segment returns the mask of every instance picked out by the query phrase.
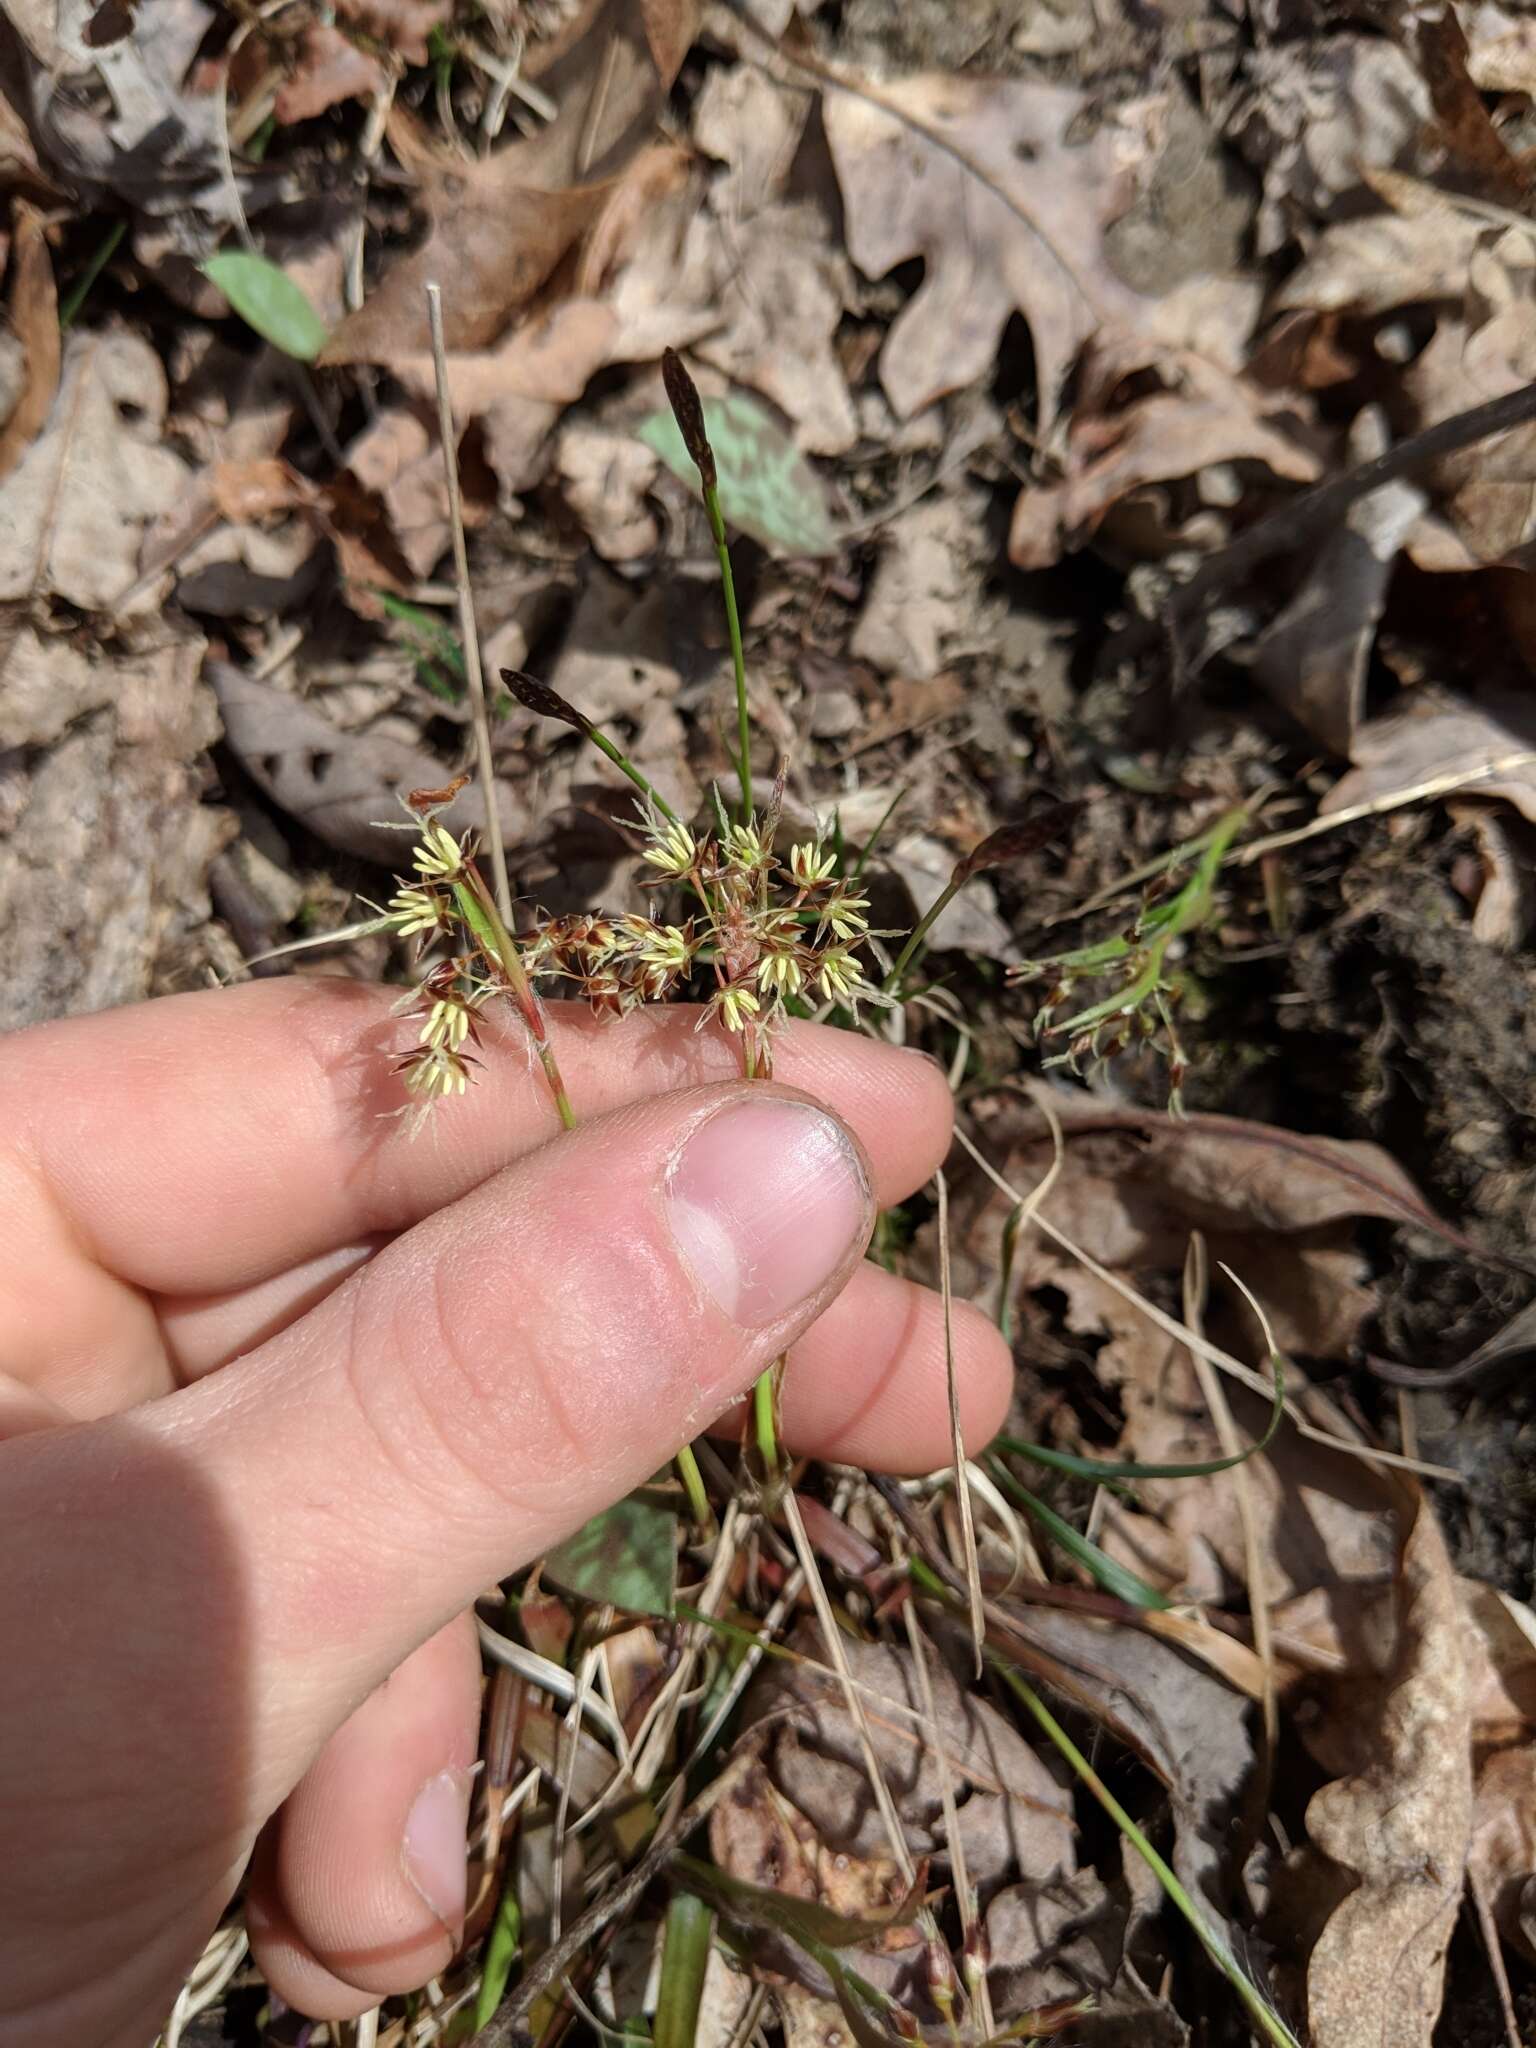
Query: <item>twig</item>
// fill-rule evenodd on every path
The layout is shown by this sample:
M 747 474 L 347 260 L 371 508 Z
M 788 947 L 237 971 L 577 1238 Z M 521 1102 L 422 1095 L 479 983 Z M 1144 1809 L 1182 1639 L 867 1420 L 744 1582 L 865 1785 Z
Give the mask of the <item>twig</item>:
M 511 924 L 512 897 L 497 803 L 488 711 L 468 565 L 451 401 L 449 391 L 440 285 L 431 281 L 424 286 L 427 299 L 441 442 L 447 491 L 461 637 L 472 711 L 478 775 L 486 812 L 486 826 L 497 905 L 504 922 Z
M 960 1406 L 952 1327 L 952 1297 L 947 1178 L 941 1168 L 935 1175 L 947 1398 L 954 1477 L 961 1527 L 976 1678 L 984 1676 L 985 1615 L 979 1561 Z
M 1404 806 L 1472 787 L 1478 782 L 1536 764 L 1536 750 L 1527 748 L 1494 758 L 1473 769 L 1463 769 L 1400 788 L 1311 820 L 1310 824 L 1244 844 L 1228 853 L 1222 866 L 1247 866 L 1275 851 L 1297 844 L 1361 819 L 1377 816 Z

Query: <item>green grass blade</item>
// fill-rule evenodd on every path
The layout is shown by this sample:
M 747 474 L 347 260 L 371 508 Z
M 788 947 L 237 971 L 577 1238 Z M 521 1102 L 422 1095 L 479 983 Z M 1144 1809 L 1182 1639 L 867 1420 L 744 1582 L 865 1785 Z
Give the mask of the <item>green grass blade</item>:
M 1035 1518 L 1061 1549 L 1086 1570 L 1102 1590 L 1125 1603 L 1144 1609 L 1166 1610 L 1173 1604 L 1152 1586 L 1103 1551 L 1024 1486 L 998 1461 L 988 1461 L 988 1468 L 995 1480 Z
M 1301 2048 L 1297 2038 L 1245 1974 L 1223 1936 L 1129 1814 L 1110 1791 L 1034 1689 L 1010 1663 L 993 1653 L 990 1660 L 1005 1684 L 1013 1692 L 1085 1786 L 1112 1819 L 1126 1841 L 1151 1870 L 1171 1903 L 1187 1922 L 1211 1960 L 1232 1987 L 1258 2031 L 1277 2048 Z
M 653 2026 L 654 2048 L 694 2048 L 715 1915 L 708 1904 L 690 1891 L 674 1893 L 667 1910 L 657 2006 Z
M 1198 1478 L 1217 1474 L 1240 1465 L 1267 1449 L 1279 1428 L 1285 1412 L 1285 1387 L 1282 1362 L 1278 1354 L 1271 1354 L 1271 1366 L 1275 1381 L 1271 1412 L 1262 1435 L 1242 1452 L 1205 1461 L 1181 1463 L 1116 1462 L 1058 1452 L 1005 1434 L 994 1439 L 994 1448 L 1025 1458 L 1068 1475 L 1096 1482 L 1129 1480 Z

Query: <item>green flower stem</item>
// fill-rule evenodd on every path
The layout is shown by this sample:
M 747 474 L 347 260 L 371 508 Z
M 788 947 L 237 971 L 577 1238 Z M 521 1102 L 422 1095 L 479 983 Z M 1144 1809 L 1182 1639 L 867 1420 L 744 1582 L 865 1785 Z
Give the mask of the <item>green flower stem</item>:
M 778 1377 L 783 1363 L 782 1358 L 761 1375 L 755 1384 L 753 1394 L 753 1416 L 759 1452 L 769 1477 L 776 1476 L 780 1467 L 775 1416 Z
M 679 824 L 677 814 L 646 777 L 603 730 L 590 723 L 585 730 L 585 736 L 601 752 L 637 787 L 661 816 L 671 823 Z
M 895 994 L 899 988 L 904 972 L 923 946 L 929 931 L 963 886 L 968 876 L 957 875 L 952 877 L 915 926 L 882 985 L 882 993 Z
M 456 908 L 482 948 L 505 975 L 520 1014 L 533 1041 L 561 1123 L 567 1130 L 575 1128 L 576 1119 L 549 1036 L 546 1012 L 529 979 L 518 948 L 474 865 L 467 863 L 462 877 L 451 884 Z
M 1278 2048 L 1301 2048 L 1295 2036 L 1249 1980 L 1217 1929 L 1123 1806 L 1117 1800 L 1033 1688 L 1004 1658 L 988 1653 L 994 1668 L 1155 1876 L 1166 1895 L 1189 1924 L 1202 1946 L 1236 1993 L 1259 2032 Z
M 750 722 L 742 636 L 725 525 L 716 485 L 706 479 L 703 484 L 703 497 L 720 567 L 735 681 L 738 721 L 738 769 L 741 788 L 741 823 L 750 824 L 753 811 L 753 791 L 750 758 Z
M 59 308 L 58 323 L 61 332 L 67 331 L 77 318 L 92 287 L 120 244 L 127 230 L 127 220 L 119 220 L 109 227 Z
M 708 1530 L 714 1521 L 699 1465 L 690 1444 L 684 1444 L 675 1455 L 674 1463 L 686 1493 L 695 1523 L 702 1529 Z

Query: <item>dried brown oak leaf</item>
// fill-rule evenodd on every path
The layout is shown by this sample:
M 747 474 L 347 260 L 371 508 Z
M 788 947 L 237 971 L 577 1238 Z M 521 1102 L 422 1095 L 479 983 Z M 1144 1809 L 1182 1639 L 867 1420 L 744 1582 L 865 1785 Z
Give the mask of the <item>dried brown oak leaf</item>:
M 1416 1496 L 1405 1503 L 1406 1528 L 1397 1583 L 1398 1644 L 1390 1685 L 1376 1713 L 1363 1712 L 1357 1729 L 1359 1768 L 1315 1793 L 1305 1815 L 1308 1837 L 1350 1887 L 1333 1909 L 1313 1950 L 1306 1975 L 1312 2048 L 1428 2048 L 1440 2012 L 1446 1953 L 1462 1897 L 1473 1815 L 1470 1707 L 1465 1680 L 1460 1609 L 1444 1542 L 1427 1501 Z
M 665 11 L 668 35 L 657 33 L 656 7 L 637 0 L 609 0 L 587 32 L 542 80 L 559 107 L 558 117 L 537 135 L 509 144 L 483 160 L 444 163 L 398 109 L 389 127 L 398 155 L 418 173 L 429 224 L 425 242 L 391 266 L 378 287 L 332 337 L 320 359 L 328 363 L 368 361 L 390 364 L 431 347 L 423 289 L 429 281 L 441 285 L 446 345 L 456 350 L 484 348 L 529 306 L 593 221 L 619 173 L 642 146 L 676 73 L 658 69 L 657 49 L 675 66 L 686 52 L 697 10 L 688 0 L 675 0 Z
M 877 279 L 913 256 L 925 260 L 924 282 L 893 324 L 880 358 L 881 384 L 902 419 L 987 374 L 1008 318 L 1022 312 L 1033 338 L 1042 425 L 1053 419 L 1062 385 L 1083 343 L 1098 329 L 1131 319 L 1144 301 L 1107 266 L 1102 232 L 1135 197 L 1137 175 L 1153 154 L 1151 103 L 1143 101 L 1108 114 L 1081 143 L 1068 138 L 1089 109 L 1088 95 L 1070 88 L 1021 79 L 994 80 L 923 74 L 880 87 L 828 89 L 824 102 L 825 125 L 845 203 L 848 252 L 860 270 Z

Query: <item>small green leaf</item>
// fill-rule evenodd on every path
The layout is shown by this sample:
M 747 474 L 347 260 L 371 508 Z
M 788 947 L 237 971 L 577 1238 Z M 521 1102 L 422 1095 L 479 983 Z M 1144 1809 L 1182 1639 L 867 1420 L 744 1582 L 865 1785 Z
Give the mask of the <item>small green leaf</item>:
M 284 353 L 300 361 L 314 362 L 328 338 L 327 330 L 304 291 L 280 267 L 248 251 L 228 250 L 210 257 L 201 267 L 202 273 L 224 293 L 234 311 L 261 337 Z
M 644 1492 L 632 1495 L 603 1511 L 545 1558 L 545 1577 L 565 1591 L 635 1613 L 671 1616 L 673 1611 L 676 1569 L 676 1515 Z
M 716 461 L 720 507 L 727 522 L 775 552 L 795 556 L 821 556 L 832 552 L 836 543 L 821 483 L 805 458 L 757 400 L 740 391 L 721 398 L 705 398 L 703 407 L 705 423 Z M 698 489 L 700 476 L 671 411 L 650 414 L 637 429 L 638 435 L 685 484 Z
M 487 1940 L 482 1962 L 482 1977 L 474 2008 L 473 2033 L 478 2034 L 489 2022 L 502 2002 L 521 1941 L 521 1914 L 517 1891 L 517 1880 L 514 1873 L 508 1877 Z

